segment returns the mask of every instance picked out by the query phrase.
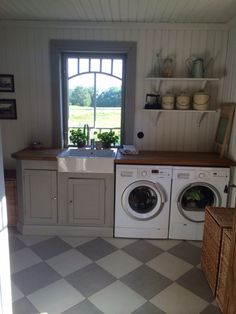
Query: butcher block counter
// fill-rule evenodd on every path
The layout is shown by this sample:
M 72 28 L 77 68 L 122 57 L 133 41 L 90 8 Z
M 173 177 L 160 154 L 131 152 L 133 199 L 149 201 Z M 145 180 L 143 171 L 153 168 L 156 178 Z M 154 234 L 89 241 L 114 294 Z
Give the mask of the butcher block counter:
M 56 157 L 62 150 L 62 149 L 42 148 L 38 149 L 33 149 L 27 148 L 25 149 L 12 154 L 12 157 L 18 160 L 38 160 L 51 161 L 55 161 L 57 160 Z
M 115 164 L 150 164 L 161 165 L 184 166 L 192 166 L 215 167 L 223 167 L 236 166 L 236 162 L 226 158 L 221 158 L 218 154 L 214 153 L 196 152 L 186 152 L 164 151 L 140 151 L 139 154 L 133 155 L 123 155 L 118 150 L 115 162 Z M 56 156 L 63 150 L 61 149 L 44 148 L 38 149 L 32 149 L 28 148 L 12 154 L 12 157 L 18 160 L 35 160 L 56 161 Z
M 236 162 L 226 158 L 221 158 L 218 154 L 214 153 L 198 152 L 186 152 L 164 151 L 140 151 L 139 154 L 131 155 L 124 155 L 118 152 L 115 161 L 116 164 L 150 164 L 161 165 L 184 166 L 193 166 L 214 167 L 221 167 L 236 166 Z

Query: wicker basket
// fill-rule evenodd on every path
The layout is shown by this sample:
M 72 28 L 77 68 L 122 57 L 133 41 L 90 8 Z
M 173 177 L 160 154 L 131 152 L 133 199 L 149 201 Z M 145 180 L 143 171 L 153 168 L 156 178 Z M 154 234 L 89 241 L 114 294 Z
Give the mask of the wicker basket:
M 230 250 L 231 240 L 232 230 L 230 229 L 224 229 L 222 239 L 221 251 L 220 258 L 220 262 L 218 278 L 216 294 L 216 299 L 219 306 L 222 311 L 223 311 L 223 307 L 225 294 L 225 291 L 227 279 L 227 275 L 229 262 Z

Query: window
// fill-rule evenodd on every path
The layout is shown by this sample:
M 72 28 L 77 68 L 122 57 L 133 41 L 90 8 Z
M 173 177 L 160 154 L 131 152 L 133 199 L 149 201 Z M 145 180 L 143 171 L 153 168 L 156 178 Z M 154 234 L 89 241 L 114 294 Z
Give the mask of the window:
M 113 131 L 117 135 L 119 139 L 116 145 L 120 146 L 122 137 L 121 130 L 122 122 L 124 114 L 124 104 L 125 70 L 126 58 L 125 54 L 93 54 L 89 53 L 83 54 L 70 54 L 67 53 L 63 55 L 63 90 L 65 94 L 63 98 L 65 103 L 63 104 L 65 117 L 64 122 L 64 141 L 65 145 L 73 145 L 70 141 L 70 130 L 78 128 L 85 129 L 86 125 L 89 130 L 89 139 L 95 138 L 97 133 Z
M 52 88 L 53 116 L 53 145 L 57 147 L 65 147 L 70 144 L 69 139 L 69 130 L 74 127 L 84 127 L 85 123 L 89 125 L 90 132 L 90 136 L 93 136 L 94 131 L 102 132 L 106 130 L 114 130 L 119 136 L 119 144 L 133 144 L 133 139 L 135 96 L 136 60 L 136 42 L 90 41 L 82 41 L 52 40 L 50 44 L 51 48 L 51 66 Z M 78 100 L 81 95 L 83 95 L 82 99 Z

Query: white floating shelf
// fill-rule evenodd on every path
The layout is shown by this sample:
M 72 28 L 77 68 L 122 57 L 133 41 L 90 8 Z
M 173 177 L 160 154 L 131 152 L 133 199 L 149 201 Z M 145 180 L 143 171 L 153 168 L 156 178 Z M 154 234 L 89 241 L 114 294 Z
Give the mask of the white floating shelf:
M 156 90 L 159 91 L 160 89 L 160 85 L 162 81 L 187 81 L 198 82 L 202 82 L 201 89 L 204 89 L 207 83 L 207 82 L 212 81 L 219 81 L 219 78 L 196 78 L 178 77 L 174 77 L 170 78 L 164 77 L 146 77 L 145 80 L 150 81 L 156 81 Z
M 157 124 L 161 114 L 165 112 L 166 113 L 172 113 L 170 112 L 179 113 L 192 113 L 197 114 L 197 121 L 196 121 L 198 126 L 200 127 L 200 125 L 204 117 L 209 113 L 215 113 L 218 111 L 216 110 L 207 110 L 203 111 L 191 109 L 189 110 L 181 110 L 175 109 L 171 110 L 157 109 L 144 109 L 141 111 L 152 112 L 156 114 L 156 118 L 155 120 L 156 124 Z

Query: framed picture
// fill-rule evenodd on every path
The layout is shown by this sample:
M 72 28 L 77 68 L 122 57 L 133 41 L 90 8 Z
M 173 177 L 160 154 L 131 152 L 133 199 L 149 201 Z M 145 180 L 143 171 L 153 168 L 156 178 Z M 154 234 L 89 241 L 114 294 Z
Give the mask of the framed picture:
M 5 74 L 0 74 L 0 92 L 14 92 L 14 77 L 13 75 Z
M 17 119 L 16 106 L 16 100 L 14 99 L 0 99 L 0 119 Z

